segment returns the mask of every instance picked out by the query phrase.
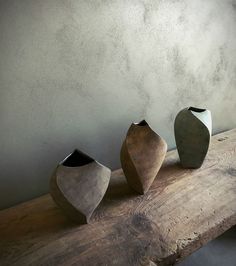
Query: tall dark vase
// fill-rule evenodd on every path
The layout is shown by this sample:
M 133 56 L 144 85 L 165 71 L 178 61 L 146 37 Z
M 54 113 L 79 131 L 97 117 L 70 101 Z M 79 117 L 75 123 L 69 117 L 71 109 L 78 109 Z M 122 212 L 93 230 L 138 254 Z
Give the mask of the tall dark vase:
M 192 107 L 184 109 L 180 111 L 176 117 L 174 127 L 176 144 L 182 166 L 185 168 L 197 168 L 201 167 L 207 153 L 210 141 L 212 129 L 212 124 L 211 113 L 209 110 Z
M 133 123 L 130 127 L 128 131 L 125 139 L 122 146 L 120 154 L 120 158 L 122 167 L 126 178 L 129 185 L 136 191 L 141 194 L 145 194 L 148 190 L 153 182 L 162 164 L 166 154 L 167 150 L 167 145 L 164 139 L 161 138 L 158 134 L 153 131 L 145 120 L 144 120 L 139 123 Z
M 53 199 L 69 218 L 79 223 L 88 223 L 91 216 L 94 211 L 102 199 L 107 189 L 109 183 L 111 172 L 108 168 L 102 165 L 87 155 L 77 150 L 75 150 L 58 165 L 51 178 L 50 185 L 50 193 Z

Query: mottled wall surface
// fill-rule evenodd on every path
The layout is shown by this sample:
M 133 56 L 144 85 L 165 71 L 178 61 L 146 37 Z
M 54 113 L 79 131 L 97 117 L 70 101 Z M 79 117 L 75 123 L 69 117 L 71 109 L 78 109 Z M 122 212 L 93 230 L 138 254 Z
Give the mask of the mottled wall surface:
M 190 105 L 209 108 L 212 112 L 214 132 L 236 127 L 235 111 L 236 107 L 236 0 L 165 0 L 83 0 L 72 1 L 46 0 L 35 1 L 31 0 L 0 0 L 0 148 L 1 154 L 0 209 L 47 192 L 49 177 L 57 162 L 77 147 L 93 156 L 103 163 L 113 168 L 119 167 L 119 152 L 122 140 L 130 123 L 145 118 L 167 141 L 170 149 L 174 147 L 173 122 L 176 113 L 182 108 Z

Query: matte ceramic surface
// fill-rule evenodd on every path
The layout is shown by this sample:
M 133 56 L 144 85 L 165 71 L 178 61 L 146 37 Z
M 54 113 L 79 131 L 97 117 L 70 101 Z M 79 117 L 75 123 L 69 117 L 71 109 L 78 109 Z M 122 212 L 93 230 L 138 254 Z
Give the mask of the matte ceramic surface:
M 201 167 L 207 153 L 210 141 L 211 134 L 212 130 L 212 126 L 211 113 L 209 110 L 191 107 L 184 109 L 178 113 L 176 117 L 174 127 L 176 144 L 182 166 L 186 168 L 197 168 Z
M 167 145 L 165 141 L 156 133 L 152 130 L 145 120 L 144 120 L 137 124 L 133 123 L 128 130 L 127 135 L 123 143 L 120 154 L 121 164 L 125 175 L 130 186 L 136 191 L 141 194 L 143 194 L 147 192 L 155 178 L 164 160 L 167 149 Z
M 108 168 L 102 165 L 93 159 L 79 151 L 75 150 L 72 154 L 67 157 L 56 169 L 51 179 L 50 186 L 50 193 L 55 201 L 71 219 L 81 223 L 89 222 L 91 215 L 102 199 L 107 189 L 109 183 L 111 172 Z

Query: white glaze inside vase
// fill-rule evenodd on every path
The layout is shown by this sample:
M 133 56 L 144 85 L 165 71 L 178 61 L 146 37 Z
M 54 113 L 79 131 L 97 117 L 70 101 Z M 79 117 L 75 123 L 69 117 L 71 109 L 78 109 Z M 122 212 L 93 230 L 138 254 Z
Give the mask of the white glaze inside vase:
M 192 114 L 196 117 L 208 128 L 210 135 L 212 135 L 212 122 L 211 113 L 210 111 L 206 109 L 203 109 L 191 107 L 187 110 L 191 111 Z

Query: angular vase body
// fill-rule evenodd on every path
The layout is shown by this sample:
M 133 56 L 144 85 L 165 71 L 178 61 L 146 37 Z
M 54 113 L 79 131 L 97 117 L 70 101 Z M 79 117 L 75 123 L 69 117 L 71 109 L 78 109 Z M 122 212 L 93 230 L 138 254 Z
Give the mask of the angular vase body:
M 207 153 L 210 141 L 212 129 L 212 124 L 211 113 L 209 110 L 192 107 L 184 109 L 178 113 L 176 117 L 174 127 L 176 144 L 182 166 L 185 168 L 197 168 L 201 167 Z
M 167 145 L 165 141 L 156 133 L 152 130 L 145 120 L 144 120 L 137 124 L 133 123 L 128 130 L 126 138 L 123 143 L 120 154 L 120 158 L 122 167 L 128 183 L 134 190 L 141 194 L 145 194 L 148 190 L 153 182 L 164 160 L 167 150 Z
M 80 223 L 88 223 L 93 212 L 102 199 L 107 189 L 109 183 L 111 172 L 109 169 L 88 156 L 77 150 L 76 150 L 63 160 L 58 166 L 51 177 L 50 186 L 50 193 L 53 199 L 69 218 Z

